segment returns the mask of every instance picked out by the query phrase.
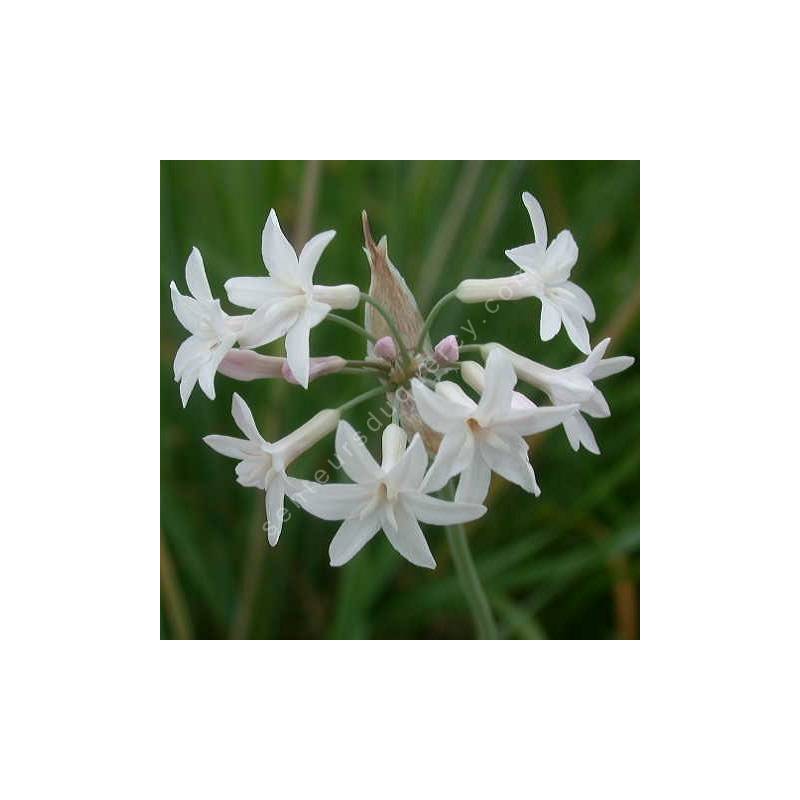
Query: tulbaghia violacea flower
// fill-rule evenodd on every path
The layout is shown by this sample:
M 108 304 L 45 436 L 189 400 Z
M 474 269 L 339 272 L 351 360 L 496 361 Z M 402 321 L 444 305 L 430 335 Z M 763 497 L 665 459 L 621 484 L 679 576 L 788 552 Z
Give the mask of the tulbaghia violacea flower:
M 180 396 L 184 408 L 195 385 L 199 382 L 201 389 L 211 401 L 215 398 L 214 376 L 221 362 L 235 344 L 247 317 L 231 317 L 222 310 L 219 300 L 213 298 L 206 275 L 201 254 L 197 248 L 193 248 L 187 261 L 185 270 L 186 280 L 191 296 L 181 295 L 174 281 L 169 285 L 174 313 L 182 325 L 192 335 L 180 345 L 174 360 L 174 376 L 176 381 L 180 381 Z
M 434 348 L 434 357 L 437 363 L 443 366 L 457 362 L 459 357 L 459 347 L 457 337 L 451 334 L 440 341 Z
M 590 342 L 586 321 L 594 322 L 595 311 L 591 298 L 582 288 L 569 280 L 571 271 L 578 259 L 578 248 L 572 235 L 568 230 L 561 231 L 549 245 L 546 222 L 541 206 L 531 193 L 525 192 L 522 196 L 523 202 L 529 213 L 534 233 L 534 242 L 505 251 L 510 260 L 522 270 L 518 274 L 502 278 L 465 280 L 455 289 L 458 299 L 466 303 L 499 300 L 515 300 L 534 296 L 541 300 L 540 337 L 545 342 L 555 337 L 563 324 L 571 341 L 584 353 L 590 353 Z
M 492 471 L 538 496 L 540 492 L 533 469 L 528 459 L 529 446 L 523 437 L 551 428 L 561 423 L 577 406 L 511 408 L 516 378 L 511 362 L 502 351 L 489 353 L 486 366 L 485 389 L 477 405 L 455 382 L 440 381 L 433 392 L 418 379 L 412 380 L 412 392 L 421 416 L 430 427 L 444 435 L 425 483 L 426 491 L 438 491 L 451 476 L 461 475 L 455 497 L 458 502 L 482 502 L 487 495 Z
M 428 491 L 422 487 L 428 460 L 422 439 L 416 433 L 408 449 L 406 433 L 398 425 L 390 423 L 384 430 L 382 440 L 382 463 L 377 464 L 352 426 L 342 420 L 338 427 L 336 437 L 336 453 L 343 469 L 354 484 L 326 484 L 290 479 L 290 498 L 308 512 L 325 520 L 344 520 L 331 543 L 329 551 L 331 566 L 339 566 L 350 560 L 382 529 L 397 552 L 413 564 L 433 569 L 436 564 L 419 524 L 447 525 L 475 520 L 486 512 L 484 505 L 455 502 L 429 496 Z
M 307 388 L 310 374 L 309 355 L 309 339 L 310 329 L 320 323 L 332 309 L 353 309 L 359 304 L 360 290 L 354 285 L 325 286 L 313 284 L 313 275 L 321 254 L 335 235 L 335 231 L 329 231 L 315 235 L 303 248 L 299 256 L 281 230 L 275 211 L 271 209 L 262 234 L 262 257 L 270 277 L 241 277 L 228 280 L 225 285 L 229 300 L 236 305 L 255 310 L 238 339 L 242 347 L 256 348 L 285 336 L 285 347 L 290 368 L 298 383 Z
M 286 469 L 299 456 L 335 429 L 341 416 L 337 410 L 328 409 L 321 411 L 299 428 L 276 442 L 270 444 L 259 433 L 249 407 L 239 395 L 234 392 L 232 403 L 232 417 L 246 439 L 220 435 L 205 436 L 203 441 L 218 453 L 240 460 L 235 469 L 237 480 L 241 485 L 265 490 L 266 509 L 269 543 L 274 546 L 278 541 L 282 528 L 284 513 L 284 497 L 287 485 Z
M 596 418 L 610 417 L 610 409 L 604 395 L 594 386 L 595 381 L 623 371 L 635 363 L 631 356 L 619 356 L 607 359 L 603 357 L 611 341 L 608 337 L 597 345 L 583 362 L 561 369 L 554 369 L 526 358 L 496 343 L 489 343 L 481 348 L 483 355 L 490 357 L 493 352 L 503 352 L 508 356 L 519 379 L 545 392 L 554 404 L 577 404 L 575 411 L 563 420 L 563 426 L 570 444 L 576 452 L 581 445 L 594 454 L 600 453 L 595 437 L 583 414 Z

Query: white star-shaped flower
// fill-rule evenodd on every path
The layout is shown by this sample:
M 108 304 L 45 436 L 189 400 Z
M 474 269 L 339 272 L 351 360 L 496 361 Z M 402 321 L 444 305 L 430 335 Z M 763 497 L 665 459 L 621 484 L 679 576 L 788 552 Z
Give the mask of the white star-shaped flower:
M 382 529 L 396 551 L 413 564 L 433 569 L 436 564 L 418 522 L 445 525 L 471 521 L 487 512 L 483 505 L 448 501 L 430 496 L 422 486 L 428 461 L 423 442 L 417 433 L 406 450 L 407 437 L 403 429 L 392 423 L 384 429 L 382 444 L 382 464 L 377 464 L 352 426 L 342 420 L 337 430 L 335 451 L 343 469 L 355 484 L 322 484 L 291 479 L 290 499 L 312 514 L 326 520 L 344 520 L 331 543 L 329 553 L 332 566 L 339 566 L 350 560 Z
M 521 273 L 505 278 L 464 280 L 457 289 L 456 296 L 463 302 L 481 302 L 489 300 L 512 300 L 535 296 L 541 300 L 540 337 L 545 342 L 555 337 L 563 324 L 571 341 L 584 353 L 590 353 L 590 342 L 586 321 L 594 322 L 595 310 L 590 296 L 579 286 L 569 280 L 571 271 L 578 259 L 578 247 L 571 233 L 567 230 L 561 231 L 549 245 L 547 227 L 543 211 L 537 200 L 529 192 L 524 192 L 522 198 L 530 216 L 534 234 L 534 242 L 504 251 L 510 260 L 520 268 Z
M 572 448 L 577 452 L 581 445 L 594 454 L 600 453 L 595 437 L 583 414 L 596 418 L 610 417 L 610 409 L 602 392 L 594 386 L 594 381 L 616 374 L 630 367 L 634 362 L 634 358 L 629 356 L 619 356 L 607 359 L 603 358 L 611 340 L 607 337 L 597 345 L 583 362 L 561 369 L 553 369 L 526 358 L 496 343 L 485 345 L 482 349 L 483 354 L 502 351 L 509 357 L 519 379 L 545 392 L 553 404 L 577 404 L 576 410 L 563 421 L 563 427 Z
M 454 382 L 440 381 L 433 392 L 418 379 L 412 380 L 412 392 L 420 415 L 426 424 L 444 436 L 425 482 L 427 491 L 434 491 L 444 485 L 451 476 L 461 474 L 455 500 L 466 502 L 482 502 L 487 495 L 492 471 L 538 496 L 540 492 L 528 455 L 529 447 L 524 437 L 559 425 L 577 406 L 525 407 L 518 401 L 514 404 L 516 377 L 510 359 L 502 351 L 492 351 L 487 360 L 485 380 L 486 388 L 477 404 Z
M 256 348 L 285 336 L 286 355 L 292 372 L 302 387 L 307 388 L 309 379 L 309 339 L 310 329 L 320 323 L 332 309 L 353 309 L 359 304 L 360 290 L 354 285 L 325 286 L 313 284 L 313 275 L 321 254 L 335 235 L 333 230 L 315 235 L 303 248 L 298 258 L 294 249 L 281 230 L 275 211 L 271 209 L 262 234 L 262 257 L 270 277 L 242 277 L 230 279 L 224 284 L 229 300 L 236 305 L 255 310 L 240 337 L 241 347 Z
M 172 303 L 175 315 L 191 336 L 180 345 L 174 360 L 174 379 L 180 382 L 180 395 L 184 408 L 197 381 L 203 391 L 211 401 L 215 398 L 214 378 L 220 363 L 234 345 L 248 316 L 232 317 L 223 311 L 219 300 L 212 297 L 201 254 L 197 248 L 193 248 L 187 261 L 185 270 L 186 280 L 191 296 L 184 296 L 178 290 L 174 281 L 170 285 Z
M 218 453 L 240 460 L 235 469 L 238 482 L 244 486 L 265 489 L 266 511 L 269 543 L 274 546 L 280 537 L 284 515 L 284 498 L 287 488 L 286 468 L 304 452 L 329 433 L 335 429 L 339 419 L 339 412 L 331 409 L 321 411 L 301 427 L 274 443 L 267 442 L 258 431 L 251 411 L 245 401 L 235 392 L 232 401 L 232 415 L 235 422 L 246 438 L 242 439 L 221 435 L 208 435 L 202 440 Z

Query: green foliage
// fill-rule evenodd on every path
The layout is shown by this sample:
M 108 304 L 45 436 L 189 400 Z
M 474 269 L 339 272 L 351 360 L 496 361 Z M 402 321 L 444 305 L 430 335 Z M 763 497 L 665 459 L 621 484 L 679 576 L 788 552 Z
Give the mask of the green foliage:
M 174 279 L 184 291 L 184 265 L 192 244 L 201 249 L 213 292 L 231 313 L 222 286 L 227 277 L 265 274 L 260 254 L 260 233 L 270 207 L 274 207 L 290 240 L 306 215 L 313 233 L 332 228 L 338 232 L 317 268 L 319 282 L 369 284 L 368 266 L 362 251 L 360 209 L 368 210 L 374 233 L 388 235 L 390 256 L 419 298 L 422 313 L 463 278 L 509 275 L 513 268 L 503 250 L 532 240 L 529 220 L 519 196 L 525 188 L 535 194 L 545 210 L 551 235 L 569 227 L 582 250 L 573 278 L 592 295 L 599 316 L 590 329 L 593 343 L 612 334 L 610 355 L 629 354 L 638 358 L 635 367 L 600 384 L 613 411 L 611 419 L 591 421 L 603 454 L 573 453 L 561 428 L 535 439 L 533 461 L 543 493 L 539 500 L 498 479 L 493 485 L 486 517 L 466 527 L 472 550 L 503 636 L 511 638 L 602 638 L 638 636 L 639 419 L 639 162 L 430 162 L 325 162 L 319 170 L 303 162 L 164 162 L 161 166 L 161 400 L 162 638 L 469 638 L 474 633 L 441 527 L 426 530 L 438 567 L 431 572 L 408 565 L 380 536 L 343 569 L 328 566 L 327 548 L 337 524 L 318 520 L 293 507 L 277 549 L 267 546 L 262 493 L 236 484 L 233 461 L 213 453 L 200 439 L 208 433 L 235 434 L 229 403 L 234 390 L 244 395 L 267 439 L 281 437 L 322 408 L 336 406 L 372 385 L 360 376 L 334 376 L 312 383 L 308 391 L 273 380 L 240 384 L 218 374 L 216 402 L 209 401 L 197 388 L 183 411 L 172 375 L 172 359 L 185 334 L 171 312 L 168 285 Z M 481 341 L 497 340 L 550 366 L 563 367 L 581 358 L 563 331 L 547 345 L 538 340 L 539 302 L 532 300 L 503 304 L 497 314 L 486 313 L 481 305 L 447 304 L 433 326 L 433 342 L 452 332 L 469 342 L 469 330 L 458 330 L 470 320 Z M 363 340 L 338 325 L 323 323 L 312 331 L 312 353 L 363 357 Z M 332 458 L 332 436 L 303 457 L 292 473 L 310 478 Z M 363 430 L 368 407 L 353 410 L 350 420 Z

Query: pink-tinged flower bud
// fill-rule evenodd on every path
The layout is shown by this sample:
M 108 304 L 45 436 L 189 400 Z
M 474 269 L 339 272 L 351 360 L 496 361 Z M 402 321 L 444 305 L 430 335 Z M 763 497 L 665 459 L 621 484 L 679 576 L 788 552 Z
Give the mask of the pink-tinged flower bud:
M 434 355 L 437 362 L 441 365 L 455 363 L 459 357 L 459 347 L 457 339 L 455 335 L 449 335 L 440 341 L 434 348 Z
M 266 378 L 277 378 L 281 376 L 281 369 L 285 359 L 278 357 L 261 355 L 250 350 L 238 349 L 229 350 L 218 367 L 218 371 L 225 376 L 242 381 L 249 381 Z
M 393 338 L 390 336 L 385 336 L 379 339 L 378 339 L 374 346 L 374 354 L 388 361 L 394 361 L 397 357 L 397 348 Z
M 338 356 L 326 356 L 310 358 L 309 381 L 321 376 L 337 372 L 346 366 L 346 360 Z M 292 384 L 298 384 L 298 383 L 287 361 L 283 360 L 281 368 L 281 374 L 286 381 Z

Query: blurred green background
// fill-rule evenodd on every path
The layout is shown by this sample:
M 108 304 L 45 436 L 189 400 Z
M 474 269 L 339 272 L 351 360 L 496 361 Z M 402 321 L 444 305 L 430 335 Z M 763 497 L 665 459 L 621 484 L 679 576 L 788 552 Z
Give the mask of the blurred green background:
M 436 299 L 466 277 L 494 277 L 514 271 L 503 250 L 532 240 L 530 222 L 519 195 L 529 189 L 544 207 L 551 237 L 565 227 L 573 232 L 581 252 L 572 278 L 592 295 L 598 319 L 590 328 L 592 344 L 612 335 L 609 355 L 630 354 L 637 358 L 636 366 L 599 384 L 613 409 L 611 419 L 590 421 L 603 454 L 573 453 L 560 427 L 532 441 L 533 461 L 543 496 L 537 499 L 495 477 L 485 518 L 466 526 L 475 559 L 503 635 L 510 638 L 639 638 L 639 162 L 427 162 L 161 162 L 161 638 L 472 638 L 474 629 L 452 565 L 443 528 L 423 526 L 439 567 L 433 571 L 413 567 L 394 552 L 381 534 L 344 568 L 330 568 L 326 551 L 338 524 L 318 520 L 293 507 L 277 548 L 268 547 L 264 531 L 264 493 L 235 483 L 234 461 L 212 452 L 200 439 L 210 433 L 238 435 L 229 412 L 232 392 L 243 394 L 268 441 L 286 434 L 323 407 L 333 407 L 375 384 L 362 376 L 331 376 L 312 383 L 308 391 L 277 381 L 239 383 L 217 374 L 217 399 L 212 403 L 196 388 L 184 411 L 172 375 L 172 359 L 186 334 L 172 314 L 168 286 L 173 279 L 185 294 L 184 264 L 193 244 L 202 251 L 212 291 L 229 313 L 246 313 L 228 304 L 222 285 L 228 277 L 264 274 L 259 237 L 269 209 L 275 207 L 284 230 L 297 249 L 314 233 L 333 228 L 338 234 L 320 260 L 316 282 L 370 285 L 359 212 L 367 208 L 375 237 L 387 233 L 390 257 L 409 283 L 424 316 Z M 434 342 L 471 319 L 482 341 L 497 341 L 555 368 L 573 364 L 582 357 L 563 332 L 546 345 L 538 338 L 539 301 L 506 303 L 492 316 L 477 305 L 448 304 L 433 327 Z M 311 332 L 312 353 L 364 357 L 363 339 L 325 321 Z M 308 478 L 332 456 L 332 436 L 297 461 L 291 474 Z M 356 428 L 370 410 L 365 405 L 350 413 Z M 283 354 L 280 341 L 261 351 Z M 362 310 L 341 313 L 360 320 Z M 375 453 L 379 434 L 369 442 Z

